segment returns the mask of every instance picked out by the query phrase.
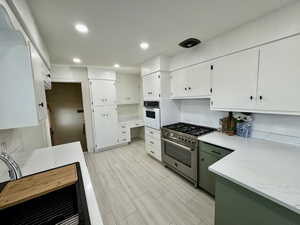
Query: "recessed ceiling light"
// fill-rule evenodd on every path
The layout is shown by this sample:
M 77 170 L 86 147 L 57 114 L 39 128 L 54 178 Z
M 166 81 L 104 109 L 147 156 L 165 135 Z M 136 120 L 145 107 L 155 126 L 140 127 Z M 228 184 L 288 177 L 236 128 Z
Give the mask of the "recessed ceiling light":
M 115 69 L 116 68 L 119 68 L 121 66 L 118 64 L 114 64 Z
M 88 31 L 89 31 L 87 26 L 83 24 L 76 24 L 75 27 L 76 30 L 81 33 L 88 33 Z
M 145 42 L 142 42 L 140 45 L 141 49 L 146 50 L 149 48 L 149 43 Z
M 79 58 L 73 58 L 73 62 L 76 63 L 81 63 L 81 59 Z

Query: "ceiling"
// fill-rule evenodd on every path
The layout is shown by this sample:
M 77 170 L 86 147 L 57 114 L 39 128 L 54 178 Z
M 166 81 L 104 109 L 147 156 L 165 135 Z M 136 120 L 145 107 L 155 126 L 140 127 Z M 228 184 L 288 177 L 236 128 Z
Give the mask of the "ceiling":
M 288 3 L 293 2 L 290 0 L 208 0 L 105 0 L 27 0 L 48 50 L 53 64 L 73 64 L 72 57 L 80 57 L 85 65 L 95 65 L 109 67 L 116 63 L 126 67 L 134 67 L 152 57 L 160 54 L 173 55 L 182 50 L 177 44 L 186 38 L 195 37 L 205 41 L 217 35 L 279 8 Z M 74 30 L 74 24 L 80 22 L 86 24 L 89 28 L 89 34 L 80 34 Z M 142 41 L 149 42 L 150 47 L 146 52 L 140 49 L 138 44 Z

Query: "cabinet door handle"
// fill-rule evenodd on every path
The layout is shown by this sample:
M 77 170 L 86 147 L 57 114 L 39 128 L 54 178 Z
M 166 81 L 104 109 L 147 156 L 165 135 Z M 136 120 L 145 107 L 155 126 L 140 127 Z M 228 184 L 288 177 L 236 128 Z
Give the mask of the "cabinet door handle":
M 44 107 L 44 103 L 42 102 L 39 104 L 37 104 L 41 107 Z
M 188 90 L 191 90 L 191 87 L 188 87 Z
M 154 142 L 152 141 L 149 142 L 152 144 L 154 144 Z
M 212 153 L 214 153 L 220 155 L 221 155 L 221 153 L 213 150 Z
M 263 96 L 259 96 L 259 99 L 262 100 L 263 100 Z
M 186 92 L 187 90 L 187 88 L 183 88 L 185 89 Z
M 152 130 L 151 132 L 150 130 L 150 134 L 153 134 Z
M 253 96 L 250 96 L 250 100 L 253 100 Z

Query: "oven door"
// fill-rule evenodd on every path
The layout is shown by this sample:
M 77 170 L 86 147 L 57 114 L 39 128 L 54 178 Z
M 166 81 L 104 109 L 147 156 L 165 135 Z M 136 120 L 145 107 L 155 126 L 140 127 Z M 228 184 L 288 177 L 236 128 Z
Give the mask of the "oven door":
M 195 182 L 197 181 L 197 149 L 191 148 L 174 142 L 163 138 L 162 141 L 162 158 L 163 162 L 170 166 L 177 171 L 182 175 L 190 179 Z
M 145 126 L 150 127 L 156 129 L 160 129 L 160 113 L 159 109 L 155 109 L 145 108 L 144 112 L 144 116 Z

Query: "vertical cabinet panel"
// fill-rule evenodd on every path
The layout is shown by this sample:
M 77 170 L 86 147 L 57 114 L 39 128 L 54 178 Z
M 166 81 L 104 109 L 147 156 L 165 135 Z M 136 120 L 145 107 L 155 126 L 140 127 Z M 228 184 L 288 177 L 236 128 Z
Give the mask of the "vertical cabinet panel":
M 261 48 L 260 59 L 260 70 L 258 84 L 258 109 L 261 110 L 292 113 L 295 112 L 300 112 L 299 92 L 300 76 L 300 65 L 299 61 L 300 57 L 300 37 L 296 36 L 270 44 Z
M 160 96 L 160 73 L 156 73 L 148 75 L 147 75 L 143 77 L 143 86 L 144 100 L 159 100 Z
M 116 145 L 118 140 L 118 127 L 117 110 L 115 106 L 99 106 L 94 108 L 93 116 L 94 118 L 94 130 L 96 149 L 98 149 Z
M 39 120 L 43 120 L 47 118 L 47 105 L 45 92 L 44 81 L 45 71 L 43 62 L 36 50 L 32 46 L 31 48 L 32 64 L 33 70 L 33 74 L 35 86 L 35 92 L 37 104 L 37 108 L 38 112 Z
M 115 81 L 109 80 L 92 80 L 90 81 L 91 87 L 91 93 L 93 101 L 94 106 L 114 105 L 116 104 L 116 98 Z
M 245 110 L 251 110 L 255 108 L 256 104 L 257 79 L 258 73 L 259 49 L 253 49 L 225 57 L 215 62 L 212 72 L 212 86 L 211 109 L 222 109 Z

